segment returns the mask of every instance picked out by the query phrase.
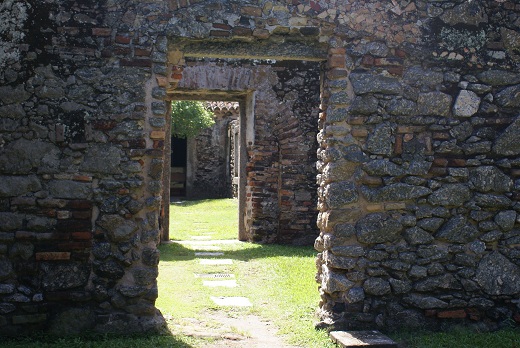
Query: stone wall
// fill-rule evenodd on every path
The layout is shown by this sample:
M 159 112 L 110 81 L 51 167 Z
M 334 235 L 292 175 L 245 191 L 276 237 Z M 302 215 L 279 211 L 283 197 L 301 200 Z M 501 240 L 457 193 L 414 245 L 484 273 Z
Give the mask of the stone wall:
M 158 329 L 163 321 L 155 307 L 158 254 L 167 100 L 193 76 L 185 58 L 223 58 L 220 72 L 231 77 L 225 85 L 212 87 L 227 95 L 260 97 L 255 105 L 255 141 L 247 144 L 247 229 L 250 240 L 289 242 L 299 239 L 316 217 L 311 190 L 316 182 L 308 163 L 317 160 L 307 136 L 319 129 L 317 159 L 318 181 L 318 278 L 321 293 L 320 312 L 323 324 L 349 328 L 443 327 L 456 321 L 494 328 L 505 322 L 519 321 L 520 270 L 518 200 L 520 169 L 518 138 L 520 134 L 519 4 L 506 0 L 403 0 L 235 1 L 163 0 L 103 2 L 6 0 L 0 7 L 0 333 L 13 335 L 38 329 L 67 334 L 91 329 L 100 332 L 144 332 Z M 321 69 L 321 113 L 316 120 L 297 118 L 312 109 L 303 102 L 316 95 L 306 76 Z M 246 65 L 250 79 L 231 79 Z
M 320 118 L 319 184 L 319 225 L 322 232 L 315 245 L 320 252 L 318 259 L 322 324 L 346 328 L 377 327 L 391 329 L 406 327 L 445 328 L 456 323 L 466 323 L 484 329 L 520 320 L 518 297 L 520 290 L 519 225 L 518 166 L 519 78 L 518 44 L 519 6 L 507 1 L 422 1 L 393 3 L 361 1 L 351 9 L 354 22 L 347 23 L 341 43 L 332 47 L 325 96 L 329 106 Z M 386 25 L 374 18 L 389 19 Z M 359 29 L 367 30 L 371 35 L 362 34 Z
M 152 102 L 152 62 L 162 48 L 152 49 L 152 38 L 136 32 L 133 27 L 137 18 L 144 19 L 142 10 L 132 11 L 131 2 L 112 3 L 68 1 L 51 2 L 7 0 L 0 4 L 0 206 L 0 336 L 44 330 L 59 334 L 88 331 L 105 332 L 145 332 L 159 329 L 163 320 L 154 305 L 158 292 L 156 282 L 159 253 L 156 247 L 160 237 L 159 212 L 161 203 L 162 149 L 165 106 L 162 101 Z

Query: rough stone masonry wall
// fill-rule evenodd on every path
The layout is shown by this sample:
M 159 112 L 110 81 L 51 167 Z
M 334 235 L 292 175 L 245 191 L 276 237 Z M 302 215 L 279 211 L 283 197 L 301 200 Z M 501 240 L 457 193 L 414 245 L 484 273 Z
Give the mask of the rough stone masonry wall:
M 395 330 L 404 327 L 445 328 L 456 323 L 469 323 L 483 330 L 520 321 L 520 285 L 519 170 L 520 102 L 519 45 L 520 5 L 505 1 L 391 1 L 360 1 L 353 4 L 349 15 L 353 18 L 331 48 L 326 96 L 329 106 L 321 116 L 319 163 L 320 202 L 318 223 L 322 232 L 317 241 L 322 323 L 344 328 L 377 327 Z
M 158 293 L 156 282 L 159 254 L 156 247 L 159 240 L 159 212 L 161 201 L 162 147 L 165 105 L 157 99 L 153 113 L 164 117 L 146 117 L 152 102 L 151 92 L 152 63 L 160 52 L 160 41 L 152 53 L 152 38 L 133 30 L 135 21 L 146 20 L 129 2 L 35 1 L 6 0 L 0 4 L 0 175 L 0 336 L 46 330 L 59 334 L 71 334 L 86 331 L 109 332 L 138 332 L 158 330 L 163 320 L 153 305 Z
M 323 81 L 318 160 L 320 237 L 317 241 L 322 322 L 347 327 L 440 327 L 457 319 L 488 326 L 517 319 L 520 277 L 518 208 L 519 147 L 519 5 L 509 0 L 437 0 L 201 1 L 197 0 L 97 1 L 37 1 L 7 0 L 0 4 L 0 264 L 0 332 L 13 335 L 37 329 L 71 333 L 89 330 L 104 332 L 141 332 L 159 328 L 161 321 L 155 310 L 162 166 L 167 89 L 182 77 L 182 62 L 177 60 L 173 71 L 168 71 L 168 40 L 241 41 L 241 47 L 282 50 L 281 55 L 292 54 L 292 42 L 318 42 L 329 48 Z

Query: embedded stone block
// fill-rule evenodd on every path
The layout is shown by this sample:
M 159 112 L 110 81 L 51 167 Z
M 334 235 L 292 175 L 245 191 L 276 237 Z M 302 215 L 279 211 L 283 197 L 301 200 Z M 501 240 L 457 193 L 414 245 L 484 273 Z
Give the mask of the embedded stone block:
M 331 331 L 330 334 L 332 341 L 344 348 L 366 347 L 383 348 L 394 348 L 398 345 L 392 340 L 386 336 L 376 331 Z
M 393 149 L 394 138 L 394 134 L 396 130 L 396 125 L 391 123 L 386 122 L 377 125 L 374 129 L 369 135 L 366 143 L 366 147 L 367 151 L 373 154 L 387 155 L 388 156 L 392 155 Z
M 468 223 L 467 219 L 463 216 L 454 216 L 450 219 L 443 225 L 435 236 L 438 239 L 443 240 L 454 243 L 466 243 L 472 241 L 478 235 L 478 231 L 472 224 Z
M 341 207 L 347 204 L 355 202 L 358 200 L 358 196 L 357 189 L 354 183 L 346 181 L 342 181 L 344 182 L 332 183 L 326 186 L 325 192 L 327 204 L 332 209 Z
M 429 196 L 428 200 L 431 204 L 435 205 L 456 206 L 461 206 L 467 201 L 471 198 L 471 192 L 468 186 L 464 184 L 445 184 Z
M 382 243 L 395 241 L 401 237 L 401 233 L 403 229 L 403 225 L 399 221 L 384 213 L 371 213 L 360 219 L 356 225 L 356 231 L 357 239 L 362 243 L 370 244 L 377 243 Z
M 496 94 L 496 100 L 498 105 L 504 107 L 511 108 L 515 108 L 520 107 L 520 84 L 514 86 L 508 87 L 504 89 Z
M 97 223 L 98 225 L 107 231 L 107 235 L 110 240 L 116 242 L 124 242 L 130 240 L 135 233 L 138 229 L 137 225 L 134 221 L 126 219 L 118 215 L 103 215 Z
M 451 108 L 452 98 L 450 95 L 440 92 L 430 92 L 428 93 L 423 93 L 419 94 L 418 101 L 418 114 L 426 116 L 449 116 Z
M 54 180 L 47 183 L 47 189 L 53 198 L 80 199 L 89 199 L 92 195 L 92 184 L 88 183 L 84 183 L 71 180 Z
M 453 108 L 453 112 L 455 116 L 464 117 L 470 117 L 477 113 L 479 109 L 481 101 L 477 94 L 471 91 L 465 90 L 461 90 L 456 100 Z
M 353 287 L 355 283 L 348 280 L 346 276 L 343 274 L 330 270 L 327 266 L 323 265 L 322 268 L 322 280 L 321 284 L 324 291 L 331 294 L 335 292 L 344 292 L 348 290 Z
M 509 125 L 504 131 L 504 132 L 497 137 L 493 145 L 493 152 L 498 155 L 509 156 L 515 156 L 520 154 L 520 143 L 518 140 L 520 137 L 520 117 L 517 117 L 514 122 Z M 520 96 L 520 88 L 517 94 Z
M 509 192 L 511 190 L 513 183 L 510 177 L 504 174 L 501 170 L 496 167 L 492 166 L 482 166 L 477 168 L 476 168 L 470 172 L 470 179 L 474 186 L 479 192 L 486 193 L 490 192 L 499 193 Z
M 380 75 L 374 75 L 367 73 L 352 73 L 348 76 L 351 82 L 355 93 L 359 95 L 370 93 L 378 93 L 394 95 L 395 94 L 400 94 L 402 90 L 402 87 L 398 79 L 384 76 Z
M 121 172 L 120 168 L 122 152 L 117 146 L 106 144 L 92 144 L 87 149 L 85 153 L 84 159 L 80 167 L 81 170 L 86 172 L 93 173 L 113 174 L 117 174 Z
M 494 251 L 483 258 L 480 262 L 476 274 L 476 281 L 484 290 L 487 294 L 496 296 L 503 295 L 516 295 L 520 294 L 520 266 L 513 263 L 501 253 L 497 251 Z
M 30 193 L 41 190 L 42 186 L 38 178 L 34 174 L 29 176 L 3 176 L 0 182 L 0 198 L 7 197 L 13 197 L 21 195 Z
M 41 263 L 40 268 L 42 273 L 41 284 L 44 290 L 47 291 L 66 290 L 79 287 L 80 288 L 86 286 L 90 273 L 90 265 L 81 262 L 72 261 L 68 262 L 58 263 L 45 262 Z

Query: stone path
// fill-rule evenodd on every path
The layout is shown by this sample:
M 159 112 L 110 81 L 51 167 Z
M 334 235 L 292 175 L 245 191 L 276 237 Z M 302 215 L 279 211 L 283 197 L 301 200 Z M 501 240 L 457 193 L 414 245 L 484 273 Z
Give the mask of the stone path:
M 209 298 L 223 310 L 209 311 L 204 317 L 204 321 L 191 319 L 189 323 L 180 328 L 186 335 L 202 338 L 211 338 L 213 342 L 203 345 L 207 348 L 300 348 L 285 344 L 280 336 L 276 335 L 276 329 L 270 322 L 251 314 L 237 315 L 236 311 L 232 316 L 228 314 L 230 308 L 237 308 L 250 307 L 254 304 L 247 297 L 237 296 L 230 297 L 218 296 L 218 289 L 240 286 L 233 273 L 219 273 L 222 269 L 222 265 L 232 265 L 234 260 L 226 257 L 226 253 L 221 251 L 220 245 L 227 245 L 241 242 L 233 240 L 213 240 L 206 234 L 202 236 L 193 236 L 191 240 L 177 242 L 195 249 L 194 254 L 196 260 L 203 267 L 205 273 L 193 274 L 205 286 L 212 289 L 211 293 L 215 295 Z M 219 323 L 218 327 L 213 328 L 207 323 L 213 321 Z

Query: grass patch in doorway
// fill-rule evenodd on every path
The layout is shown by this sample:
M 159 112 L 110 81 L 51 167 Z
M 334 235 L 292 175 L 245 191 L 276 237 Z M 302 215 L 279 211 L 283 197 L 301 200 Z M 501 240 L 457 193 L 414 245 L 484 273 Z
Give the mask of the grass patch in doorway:
M 238 235 L 238 199 L 213 199 L 211 200 L 185 201 L 175 202 L 170 204 L 170 238 L 173 240 L 189 240 L 195 236 L 210 237 L 213 239 L 237 239 Z
M 226 311 L 228 316 L 240 317 L 249 314 L 255 314 L 274 323 L 278 329 L 279 334 L 285 336 L 288 343 L 304 347 L 337 347 L 330 342 L 326 333 L 314 330 L 315 312 L 319 299 L 318 286 L 314 279 L 315 271 L 314 259 L 316 254 L 312 247 L 297 247 L 273 245 L 262 245 L 238 242 L 234 244 L 221 246 L 224 255 L 216 258 L 231 258 L 234 264 L 208 267 L 200 264 L 194 253 L 198 249 L 175 243 L 160 246 L 161 258 L 159 277 L 159 298 L 156 305 L 169 320 L 170 328 L 175 335 L 181 333 L 175 329 L 192 322 L 204 322 L 206 316 L 213 311 Z M 234 275 L 238 285 L 236 288 L 213 288 L 201 286 L 204 279 L 195 278 L 195 274 L 206 274 L 210 272 L 229 273 Z M 247 308 L 232 308 L 218 307 L 210 301 L 210 296 L 241 296 L 249 298 L 253 305 Z M 200 346 L 204 346 L 204 342 L 199 342 Z

